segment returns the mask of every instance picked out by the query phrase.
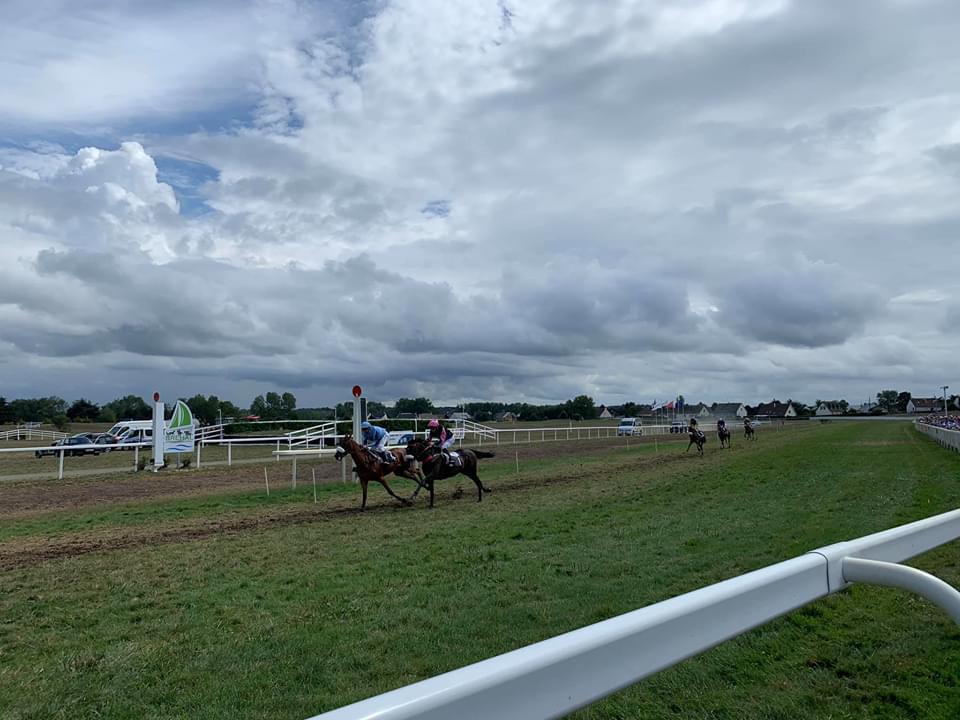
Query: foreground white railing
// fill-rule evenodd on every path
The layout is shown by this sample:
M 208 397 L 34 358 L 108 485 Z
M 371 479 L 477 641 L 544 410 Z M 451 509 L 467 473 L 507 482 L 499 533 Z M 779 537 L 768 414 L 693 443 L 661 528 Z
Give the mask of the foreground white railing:
M 954 450 L 960 452 L 960 431 L 946 429 L 921 422 L 915 422 L 914 425 L 918 430 L 931 437 L 941 445 Z
M 852 582 L 865 582 L 907 588 L 942 606 L 960 624 L 960 593 L 933 576 L 897 563 L 960 537 L 960 509 L 858 539 L 840 543 L 589 626 L 317 716 L 315 720 L 354 720 L 365 718 L 384 720 L 453 718 L 463 720 L 555 718 L 563 716 L 786 613 L 848 586 Z

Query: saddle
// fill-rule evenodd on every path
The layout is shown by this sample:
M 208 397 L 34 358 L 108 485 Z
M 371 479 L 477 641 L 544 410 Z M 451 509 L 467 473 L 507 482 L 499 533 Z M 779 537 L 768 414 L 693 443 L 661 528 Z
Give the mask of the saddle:
M 463 460 L 459 453 L 455 451 L 444 450 L 442 453 L 446 466 L 453 468 L 461 468 L 463 465 Z

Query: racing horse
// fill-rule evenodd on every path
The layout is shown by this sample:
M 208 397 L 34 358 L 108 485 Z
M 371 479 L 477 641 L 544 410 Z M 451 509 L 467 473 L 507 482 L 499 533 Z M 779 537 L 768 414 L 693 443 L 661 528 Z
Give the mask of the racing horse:
M 411 502 L 396 495 L 384 477 L 392 473 L 398 476 L 414 480 L 418 485 L 416 493 L 425 483 L 422 472 L 416 467 L 409 467 L 404 450 L 396 448 L 385 451 L 395 459 L 389 464 L 357 442 L 349 435 L 345 435 L 337 441 L 336 459 L 341 462 L 348 453 L 353 459 L 356 472 L 362 488 L 362 498 L 361 511 L 365 510 L 369 482 L 380 482 L 390 495 L 405 505 L 410 505 Z
M 751 423 L 745 421 L 744 426 L 744 438 L 750 440 L 756 440 L 755 431 Z
M 731 436 L 731 431 L 727 428 L 725 424 L 717 424 L 717 433 L 721 448 L 725 447 L 729 448 L 732 447 Z
M 696 445 L 699 455 L 703 457 L 703 447 L 707 439 L 706 434 L 695 428 L 688 428 L 688 432 L 689 442 L 685 452 L 689 450 L 691 446 Z
M 434 484 L 436 480 L 444 479 L 463 474 L 473 480 L 478 490 L 478 502 L 482 501 L 483 493 L 492 491 L 482 483 L 478 475 L 478 459 L 495 457 L 495 453 L 471 449 L 459 450 L 454 457 L 444 452 L 436 445 L 425 439 L 413 439 L 406 445 L 407 455 L 420 463 L 430 494 L 430 507 L 434 507 Z M 419 491 L 419 487 L 414 493 L 413 498 Z

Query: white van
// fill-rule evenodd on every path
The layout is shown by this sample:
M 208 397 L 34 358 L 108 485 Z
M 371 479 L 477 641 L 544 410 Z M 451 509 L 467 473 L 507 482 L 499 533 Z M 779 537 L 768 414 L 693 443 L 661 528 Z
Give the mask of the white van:
M 635 418 L 623 418 L 618 426 L 617 431 L 617 436 L 631 436 L 642 435 L 642 424 L 640 420 Z
M 117 438 L 117 445 L 131 445 L 139 443 L 147 443 L 152 442 L 152 434 L 153 424 L 151 420 L 141 421 L 126 420 L 118 422 L 107 431 L 107 433 Z

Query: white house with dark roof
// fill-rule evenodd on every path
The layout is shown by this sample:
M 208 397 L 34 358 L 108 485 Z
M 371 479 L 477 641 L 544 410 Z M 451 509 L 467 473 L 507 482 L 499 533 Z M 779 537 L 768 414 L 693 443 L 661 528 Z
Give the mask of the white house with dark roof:
M 747 409 L 743 403 L 731 402 L 725 403 L 713 403 L 710 409 L 710 414 L 717 418 L 730 419 L 747 417 Z
M 943 402 L 942 398 L 912 398 L 907 402 L 906 409 L 907 413 L 930 413 L 939 411 L 943 412 Z

